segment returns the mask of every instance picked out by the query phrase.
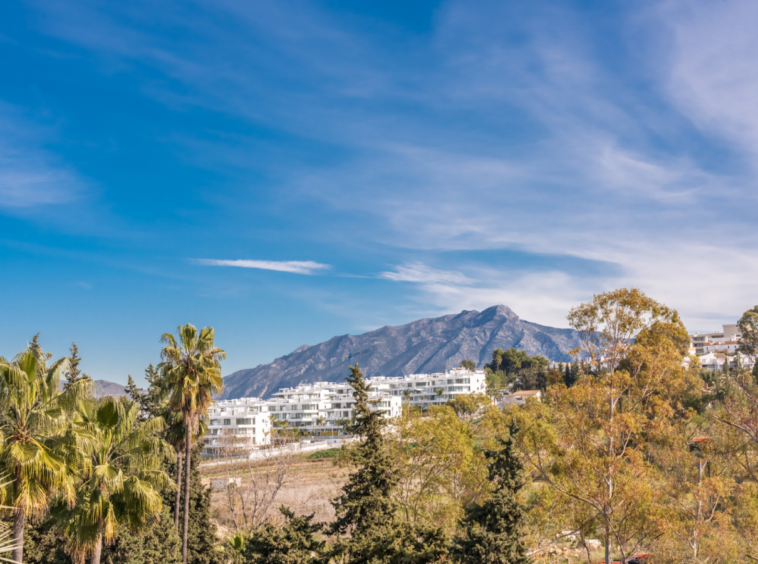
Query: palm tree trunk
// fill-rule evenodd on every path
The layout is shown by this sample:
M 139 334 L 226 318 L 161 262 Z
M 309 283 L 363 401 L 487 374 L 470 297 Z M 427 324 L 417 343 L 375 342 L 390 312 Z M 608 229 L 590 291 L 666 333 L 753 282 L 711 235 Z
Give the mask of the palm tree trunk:
M 179 528 L 179 523 L 180 505 L 182 486 L 181 480 L 182 474 L 182 453 L 177 449 L 177 457 L 176 465 L 177 469 L 176 490 L 175 498 L 174 519 L 175 530 L 178 532 Z
M 98 527 L 98 535 L 94 549 L 91 558 L 91 564 L 100 564 L 103 540 L 103 524 L 101 520 Z
M 191 460 L 191 428 L 189 416 L 185 416 L 185 428 L 186 432 L 185 441 L 185 462 L 186 466 L 185 471 L 184 509 L 183 522 L 183 541 L 182 550 L 183 564 L 187 564 L 188 552 L 188 533 L 189 521 L 190 499 Z
M 25 526 L 25 509 L 22 507 L 18 507 L 14 509 L 13 525 L 12 534 L 13 534 L 14 548 L 12 552 L 12 560 L 20 564 L 23 560 L 24 524 Z

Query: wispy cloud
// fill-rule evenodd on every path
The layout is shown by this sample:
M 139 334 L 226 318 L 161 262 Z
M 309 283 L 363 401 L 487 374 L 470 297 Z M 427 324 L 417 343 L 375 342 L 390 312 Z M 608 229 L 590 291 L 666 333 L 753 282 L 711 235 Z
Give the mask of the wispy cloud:
M 746 150 L 753 160 L 758 152 L 758 115 L 755 104 L 758 94 L 758 69 L 754 63 L 754 57 L 758 47 L 758 36 L 755 32 L 758 21 L 758 4 L 750 0 L 728 0 L 716 3 L 695 3 L 677 0 L 662 3 L 657 15 L 669 34 L 673 47 L 666 61 L 670 65 L 666 85 L 677 105 L 700 127 L 707 131 L 713 131 Z
M 330 269 L 331 265 L 310 261 L 273 261 L 251 260 L 226 260 L 204 259 L 196 259 L 193 261 L 200 265 L 211 266 L 220 266 L 267 270 L 308 275 L 312 275 L 318 272 Z
M 0 102 L 0 209 L 10 213 L 25 213 L 34 207 L 55 205 L 73 202 L 81 197 L 85 189 L 85 183 L 79 175 L 57 157 L 42 147 L 49 140 L 49 136 L 31 121 L 23 117 L 18 109 Z
M 176 6 L 107 8 L 88 0 L 79 0 L 74 10 L 69 4 L 43 9 L 47 31 L 125 64 L 146 65 L 165 79 L 146 82 L 143 91 L 172 109 L 200 107 L 318 144 L 329 157 L 270 163 L 252 157 L 251 141 L 189 141 L 206 167 L 265 170 L 278 180 L 279 192 L 271 197 L 290 215 L 300 205 L 307 211 L 309 233 L 334 229 L 332 243 L 346 247 L 345 232 L 351 232 L 349 244 L 398 254 L 389 263 L 402 265 L 380 274 L 384 280 L 411 283 L 419 300 L 443 309 L 490 305 L 497 299 L 536 321 L 610 286 L 635 285 L 683 310 L 686 317 L 706 320 L 715 306 L 705 305 L 704 295 L 728 316 L 752 304 L 754 291 L 738 281 L 756 278 L 752 252 L 758 243 L 752 211 L 758 201 L 756 172 L 724 148 L 723 137 L 747 153 L 758 151 L 757 77 L 751 55 L 758 47 L 754 32 L 758 9 L 750 0 L 727 0 L 716 5 L 669 1 L 652 10 L 631 7 L 603 12 L 603 26 L 567 3 L 532 3 L 452 0 L 441 4 L 427 37 L 399 32 L 386 42 L 354 21 L 304 2 L 294 11 L 266 1 L 254 5 L 226 0 L 203 7 L 203 18 Z M 537 273 L 461 267 L 453 263 L 403 262 L 403 251 L 475 250 L 505 248 L 618 263 L 623 273 L 580 280 L 558 270 Z M 329 267 L 307 262 L 211 261 L 201 263 L 312 274 Z M 356 229 L 334 228 L 334 217 L 354 222 Z M 194 43 L 165 31 L 190 29 Z M 656 54 L 642 51 L 653 41 Z
M 400 282 L 407 282 L 428 284 L 437 283 L 445 283 L 460 284 L 473 283 L 474 281 L 460 272 L 435 269 L 424 264 L 416 262 L 411 264 L 399 266 L 393 271 L 382 272 L 379 276 L 385 279 Z

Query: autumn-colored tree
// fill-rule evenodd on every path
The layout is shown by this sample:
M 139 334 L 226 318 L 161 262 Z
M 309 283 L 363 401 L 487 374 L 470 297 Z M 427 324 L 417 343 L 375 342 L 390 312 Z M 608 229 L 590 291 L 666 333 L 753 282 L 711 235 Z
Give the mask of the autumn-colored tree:
M 663 508 L 660 514 L 666 525 L 665 532 L 653 546 L 657 562 L 673 564 L 684 561 L 696 563 L 723 564 L 741 559 L 739 543 L 734 542 L 737 534 L 729 511 L 737 486 L 727 458 L 723 456 L 724 450 L 734 448 L 711 418 L 690 413 L 667 427 L 649 445 L 649 452 L 660 472 L 657 482 Z
M 674 409 L 668 399 L 684 387 L 684 371 L 681 352 L 671 334 L 678 338 L 685 331 L 676 312 L 656 302 L 639 291 L 623 289 L 595 296 L 594 300 L 571 310 L 568 321 L 580 334 L 583 351 L 590 359 L 596 376 L 584 376 L 572 387 L 555 386 L 548 391 L 545 402 L 531 402 L 523 409 L 514 409 L 513 414 L 523 429 L 518 437 L 519 447 L 531 466 L 546 483 L 564 495 L 568 502 L 584 506 L 597 521 L 603 538 L 606 564 L 611 562 L 613 545 L 617 545 L 622 560 L 659 534 L 658 506 L 654 486 L 654 470 L 646 456 L 645 447 L 647 439 L 673 416 Z M 583 523 L 572 523 L 578 530 Z
M 451 407 L 459 417 L 465 420 L 470 420 L 476 414 L 485 407 L 492 404 L 492 400 L 487 395 L 478 393 L 471 394 L 458 394 L 446 403 Z
M 426 416 L 422 418 L 404 414 L 397 422 L 396 431 L 390 444 L 392 455 L 399 469 L 399 479 L 395 496 L 403 519 L 414 526 L 420 524 L 438 524 L 452 533 L 465 505 L 479 500 L 482 495 L 487 493 L 486 470 L 482 453 L 476 446 L 472 427 L 458 417 L 450 406 L 434 407 L 430 408 Z

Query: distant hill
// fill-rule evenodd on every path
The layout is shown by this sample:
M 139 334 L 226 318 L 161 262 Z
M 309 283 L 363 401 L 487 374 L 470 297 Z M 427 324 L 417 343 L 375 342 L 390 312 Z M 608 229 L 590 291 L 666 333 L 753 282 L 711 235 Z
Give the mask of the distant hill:
M 238 371 L 225 378 L 225 389 L 218 399 L 231 399 L 243 397 L 268 397 L 280 388 L 318 381 L 342 381 L 347 373 L 346 354 L 369 350 L 355 358 L 366 376 L 394 376 L 418 373 L 433 373 L 456 367 L 465 359 L 473 360 L 479 368 L 491 360 L 492 351 L 498 348 L 507 349 L 513 347 L 525 351 L 531 355 L 542 355 L 553 361 L 569 361 L 567 352 L 579 345 L 578 335 L 574 330 L 548 327 L 520 319 L 511 309 L 501 304 L 482 311 L 467 311 L 435 318 L 423 319 L 401 326 L 385 327 L 359 335 L 342 335 L 313 346 L 303 345 L 290 354 L 277 359 L 272 363 Z
M 118 397 L 126 394 L 124 385 L 104 380 L 96 380 L 94 383 L 94 393 L 97 398 L 100 398 L 108 396 Z

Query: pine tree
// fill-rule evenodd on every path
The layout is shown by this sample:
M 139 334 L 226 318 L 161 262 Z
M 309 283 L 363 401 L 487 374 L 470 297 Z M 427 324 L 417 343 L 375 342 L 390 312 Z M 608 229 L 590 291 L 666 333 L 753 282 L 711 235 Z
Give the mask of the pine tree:
M 188 538 L 188 564 L 226 564 L 226 560 L 222 551 L 218 550 L 218 539 L 216 535 L 216 525 L 211 522 L 211 489 L 203 486 L 199 468 L 200 464 L 200 454 L 203 447 L 201 443 L 193 449 L 192 457 Z M 169 492 L 169 505 L 173 508 L 173 492 Z
M 573 384 L 571 377 L 571 370 L 570 366 L 567 362 L 565 365 L 564 382 L 567 387 L 571 387 Z
M 133 534 L 126 530 L 120 533 L 116 541 L 103 549 L 102 558 L 103 564 L 179 564 L 181 560 L 181 540 L 174 528 L 170 512 L 164 504 L 160 519 L 151 527 L 138 534 Z
M 64 389 L 67 389 L 71 385 L 83 379 L 89 379 L 88 375 L 80 370 L 79 366 L 81 359 L 78 355 L 78 347 L 75 342 L 72 342 L 69 359 L 69 368 L 65 375 Z
M 371 411 L 369 401 L 369 388 L 364 379 L 357 363 L 351 368 L 347 381 L 353 389 L 355 419 L 348 427 L 348 431 L 362 439 L 353 454 L 354 461 L 360 468 L 351 474 L 343 489 L 343 495 L 333 502 L 337 518 L 331 526 L 333 534 L 350 534 L 354 537 L 359 536 L 378 524 L 384 523 L 397 511 L 390 494 L 398 482 L 398 474 L 388 451 L 385 447 L 382 432 L 386 422 L 381 411 Z
M 320 561 L 325 542 L 317 540 L 316 535 L 322 530 L 322 525 L 312 523 L 314 515 L 298 517 L 288 509 L 282 506 L 279 510 L 285 518 L 285 523 L 282 527 L 268 523 L 255 530 L 246 542 L 242 553 L 245 564 L 297 564 Z
M 128 382 L 125 388 L 125 393 L 129 400 L 141 406 L 141 401 L 142 391 L 136 384 L 131 375 L 128 375 Z
M 578 362 L 574 361 L 571 365 L 571 372 L 570 370 L 571 378 L 571 385 L 573 386 L 579 379 L 582 374 L 581 368 Z
M 487 451 L 489 478 L 495 487 L 490 498 L 482 504 L 473 504 L 467 508 L 461 524 L 467 536 L 456 538 L 451 553 L 453 561 L 463 564 L 526 564 L 530 562 L 525 545 L 521 539 L 525 516 L 524 509 L 517 499 L 517 494 L 524 487 L 523 466 L 515 451 L 513 437 L 518 430 L 512 423 L 508 439 L 498 439 L 501 445 L 500 449 Z
M 65 539 L 53 515 L 47 515 L 39 523 L 26 524 L 24 560 L 25 564 L 71 564 L 71 557 L 64 552 Z
M 755 383 L 758 384 L 758 359 L 757 359 L 753 367 L 752 373 L 753 377 Z
M 330 532 L 338 537 L 330 556 L 338 561 L 369 562 L 376 564 L 421 564 L 439 561 L 447 549 L 447 539 L 440 528 L 416 528 L 398 519 L 397 506 L 391 497 L 399 479 L 394 462 L 384 443 L 382 432 L 387 422 L 380 411 L 371 411 L 368 387 L 357 363 L 351 368 L 347 380 L 353 389 L 355 419 L 347 430 L 362 439 L 352 454 L 357 469 L 349 477 L 344 487 L 342 496 L 333 501 L 337 519 L 330 525 Z

